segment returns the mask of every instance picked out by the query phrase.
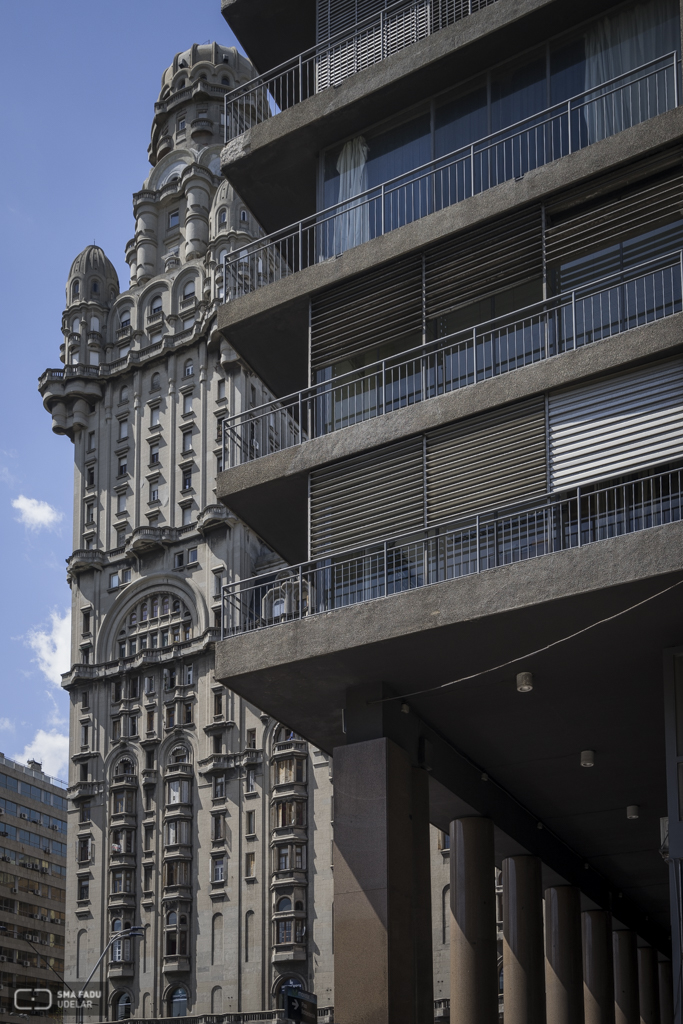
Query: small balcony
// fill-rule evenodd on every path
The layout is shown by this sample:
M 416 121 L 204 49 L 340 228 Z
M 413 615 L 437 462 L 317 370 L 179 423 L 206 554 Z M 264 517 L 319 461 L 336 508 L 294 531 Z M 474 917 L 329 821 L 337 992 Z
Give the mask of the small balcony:
M 165 771 L 165 776 L 167 779 L 172 778 L 176 778 L 181 776 L 185 777 L 192 776 L 194 773 L 193 765 L 188 763 L 174 763 L 166 766 Z
M 501 185 L 678 107 L 678 58 L 674 51 L 487 136 L 323 209 L 226 255 L 224 276 L 227 302 L 318 264 L 341 256 L 344 252 Z M 223 168 L 230 175 L 229 161 Z
M 496 0 L 399 0 L 372 16 L 363 19 L 275 68 L 228 93 L 225 98 L 226 142 L 238 137 L 250 128 L 331 87 L 336 87 L 347 78 L 403 49 L 492 4 Z
M 110 961 L 108 965 L 108 977 L 112 979 L 117 978 L 129 978 L 134 977 L 135 971 L 135 967 L 132 962 L 120 961 Z
M 164 974 L 175 974 L 190 972 L 190 959 L 186 956 L 180 956 L 166 955 L 163 959 L 163 965 L 162 969 Z
M 677 522 L 683 518 L 683 468 L 678 468 L 623 482 L 598 483 L 587 494 L 579 488 L 506 507 L 486 509 L 443 524 L 321 559 L 288 568 L 289 578 L 284 581 L 284 572 L 238 581 L 223 588 L 223 638 L 286 623 L 475 574 L 504 565 L 524 561 Z M 284 583 L 288 586 L 286 599 L 282 596 Z

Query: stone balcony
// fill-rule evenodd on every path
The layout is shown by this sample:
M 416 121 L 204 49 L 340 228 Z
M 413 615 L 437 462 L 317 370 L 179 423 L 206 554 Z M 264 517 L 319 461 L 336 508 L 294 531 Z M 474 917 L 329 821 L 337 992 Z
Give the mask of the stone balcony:
M 168 955 L 163 957 L 163 965 L 162 969 L 164 974 L 170 974 L 185 973 L 190 971 L 190 959 L 186 956 L 170 956 Z

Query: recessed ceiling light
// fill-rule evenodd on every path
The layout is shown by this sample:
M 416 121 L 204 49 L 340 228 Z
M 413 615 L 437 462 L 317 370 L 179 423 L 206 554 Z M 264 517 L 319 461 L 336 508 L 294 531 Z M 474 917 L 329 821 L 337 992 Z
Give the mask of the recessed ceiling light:
M 595 752 L 592 750 L 583 750 L 580 756 L 580 760 L 581 766 L 586 767 L 593 767 L 595 762 Z

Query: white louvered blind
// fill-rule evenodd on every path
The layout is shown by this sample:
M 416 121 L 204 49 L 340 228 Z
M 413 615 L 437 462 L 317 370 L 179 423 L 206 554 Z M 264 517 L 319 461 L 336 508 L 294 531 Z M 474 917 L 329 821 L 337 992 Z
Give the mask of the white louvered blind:
M 551 395 L 549 399 L 549 433 L 551 484 L 552 490 L 560 490 L 660 464 L 683 456 L 683 360 L 677 359 L 662 364 L 605 378 L 592 384 L 570 389 Z
M 429 523 L 437 523 L 469 511 L 486 509 L 512 502 L 517 498 L 545 494 L 547 485 L 545 410 L 544 398 L 535 398 L 517 405 L 450 425 L 429 435 L 427 439 L 427 504 Z

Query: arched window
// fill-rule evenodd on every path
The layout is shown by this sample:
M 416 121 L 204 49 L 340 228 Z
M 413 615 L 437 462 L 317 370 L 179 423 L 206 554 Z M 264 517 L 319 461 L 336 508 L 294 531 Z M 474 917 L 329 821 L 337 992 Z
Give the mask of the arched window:
M 226 77 L 222 77 L 221 82 L 221 84 L 228 86 L 230 85 L 230 80 Z
M 155 295 L 152 299 L 150 303 L 150 313 L 155 314 L 161 312 L 162 308 L 162 299 L 160 295 Z
M 284 912 L 291 911 L 292 907 L 292 900 L 288 897 L 282 897 L 277 904 L 277 912 Z
M 183 298 L 187 299 L 195 295 L 195 280 L 191 279 L 185 284 L 183 292 Z
M 176 599 L 176 600 L 173 601 L 173 614 L 179 614 L 180 612 L 180 601 Z
M 293 977 L 285 977 L 280 984 L 278 988 L 277 1001 L 277 1008 L 284 1008 L 284 990 L 287 989 L 295 991 L 299 991 L 303 990 L 303 984 L 300 979 Z
M 128 390 L 127 386 L 122 386 L 120 390 L 119 401 L 123 403 L 128 401 L 129 393 L 128 395 Z
M 220 210 L 218 218 L 218 223 L 220 229 L 225 226 L 227 222 L 227 211 L 225 208 Z
M 152 375 L 150 389 L 152 391 L 158 390 L 161 388 L 160 373 L 156 372 Z
M 113 1004 L 114 1010 L 114 1020 L 125 1020 L 131 1018 L 131 998 L 129 994 L 124 992 L 118 995 L 115 995 Z
M 99 333 L 100 329 L 100 319 L 96 316 L 92 316 L 90 320 L 90 331 L 93 332 Z
M 182 986 L 179 986 L 170 993 L 168 1001 L 168 1015 L 171 1017 L 182 1017 L 187 1015 L 187 1008 L 188 998 L 186 989 Z
M 111 948 L 112 952 L 112 962 L 129 962 L 131 958 L 130 953 L 130 938 L 117 938 L 113 943 Z M 124 931 L 130 930 L 130 922 L 116 918 L 112 923 L 112 930 L 115 934 Z
M 120 319 L 120 327 L 123 328 L 129 327 L 131 322 L 131 313 L 130 308 L 121 312 Z
M 166 616 L 169 612 L 169 598 L 165 595 L 162 600 L 162 614 Z
M 247 211 L 245 210 L 241 210 L 240 217 L 240 218 L 242 222 L 246 222 L 247 220 Z
M 99 294 L 100 290 L 99 283 L 97 280 L 93 280 L 91 286 L 91 290 L 92 294 L 96 295 Z
M 278 743 L 298 739 L 299 737 L 289 727 L 281 726 L 276 730 L 275 737 L 275 742 Z
M 132 761 L 128 758 L 123 758 L 116 765 L 114 773 L 115 776 L 125 776 L 134 775 L 134 766 Z
M 129 621 L 130 627 L 135 627 L 137 624 L 137 612 L 138 611 L 134 610 L 130 613 L 130 617 Z
M 78 298 L 80 295 L 80 282 L 77 280 L 72 283 L 72 298 Z
M 304 906 L 303 901 L 296 901 L 295 906 L 295 911 L 302 911 L 304 910 Z
M 79 333 L 80 329 L 80 320 L 77 316 L 72 322 L 71 327 L 71 333 Z
M 159 612 L 159 604 L 158 597 L 154 597 L 152 600 L 152 612 L 151 614 L 153 619 L 158 618 Z
M 148 620 L 148 611 L 149 611 L 147 602 L 144 602 L 141 606 L 140 617 L 143 622 Z
M 173 749 L 171 755 L 170 762 L 175 764 L 182 763 L 187 763 L 189 759 L 188 751 L 186 747 L 182 746 L 178 746 Z
M 193 370 L 193 362 L 190 358 L 185 362 L 184 369 L 184 376 L 187 377 L 193 376 L 194 371 Z

